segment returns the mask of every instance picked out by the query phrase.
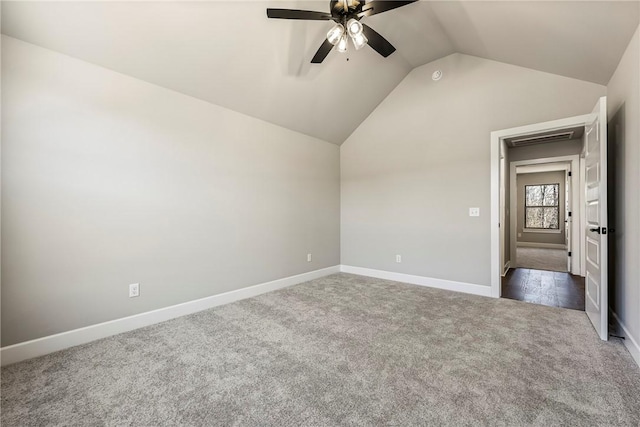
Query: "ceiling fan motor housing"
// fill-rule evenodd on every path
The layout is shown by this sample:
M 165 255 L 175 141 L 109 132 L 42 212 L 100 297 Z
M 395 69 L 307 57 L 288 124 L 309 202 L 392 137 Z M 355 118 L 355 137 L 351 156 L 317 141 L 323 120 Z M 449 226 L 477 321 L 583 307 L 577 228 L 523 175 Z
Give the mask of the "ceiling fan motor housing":
M 335 46 L 338 51 L 343 52 L 347 51 L 348 39 L 346 35 L 350 36 L 357 50 L 367 45 L 385 58 L 392 54 L 396 49 L 391 43 L 369 26 L 359 21 L 363 18 L 385 12 L 416 2 L 418 0 L 330 0 L 330 13 L 315 11 L 292 9 L 266 8 L 267 18 L 324 21 L 333 21 L 338 24 L 327 33 L 327 37 L 318 49 L 311 62 L 317 64 L 322 63 L 329 53 Z
M 350 19 L 353 18 L 358 20 L 362 19 L 356 15 L 361 13 L 364 1 L 352 0 L 330 0 L 330 9 L 331 15 L 334 21 L 339 23 L 344 24 Z M 347 10 L 345 10 L 345 1 L 347 5 Z

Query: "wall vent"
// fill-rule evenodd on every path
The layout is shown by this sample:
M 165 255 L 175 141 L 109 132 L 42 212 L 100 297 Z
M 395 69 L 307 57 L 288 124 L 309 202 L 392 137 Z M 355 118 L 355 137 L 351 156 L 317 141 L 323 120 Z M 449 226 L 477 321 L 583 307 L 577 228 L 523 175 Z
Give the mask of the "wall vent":
M 551 142 L 555 142 L 560 141 L 569 140 L 573 138 L 575 132 L 572 130 L 570 131 L 564 131 L 550 134 L 529 136 L 527 137 L 514 138 L 507 141 L 508 145 L 512 147 L 518 147 L 537 144 Z

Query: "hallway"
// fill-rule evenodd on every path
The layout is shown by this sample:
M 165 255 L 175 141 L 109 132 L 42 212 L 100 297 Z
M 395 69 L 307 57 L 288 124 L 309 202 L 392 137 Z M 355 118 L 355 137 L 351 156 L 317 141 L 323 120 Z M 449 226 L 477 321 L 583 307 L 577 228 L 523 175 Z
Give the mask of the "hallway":
M 567 250 L 563 249 L 537 248 L 529 247 L 517 247 L 517 257 L 518 267 L 522 268 L 542 270 L 547 270 L 557 272 L 567 272 L 568 266 L 568 259 Z
M 517 300 L 550 306 L 585 311 L 585 301 L 584 278 L 567 273 L 523 268 L 510 269 L 506 276 L 502 278 L 502 297 Z

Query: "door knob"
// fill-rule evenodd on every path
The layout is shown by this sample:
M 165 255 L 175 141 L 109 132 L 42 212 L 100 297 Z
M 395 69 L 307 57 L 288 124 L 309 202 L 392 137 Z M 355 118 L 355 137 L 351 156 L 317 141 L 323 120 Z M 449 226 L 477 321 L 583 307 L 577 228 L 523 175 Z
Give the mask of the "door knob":
M 589 231 L 598 233 L 599 235 L 600 233 L 600 229 L 599 227 L 597 228 L 590 228 Z

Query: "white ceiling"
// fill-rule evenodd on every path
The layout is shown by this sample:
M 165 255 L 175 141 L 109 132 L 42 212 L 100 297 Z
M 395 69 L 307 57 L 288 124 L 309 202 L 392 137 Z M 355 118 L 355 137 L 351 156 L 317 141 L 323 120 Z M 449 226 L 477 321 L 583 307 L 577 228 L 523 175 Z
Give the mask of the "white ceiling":
M 603 84 L 607 83 L 638 24 L 640 3 L 636 1 L 424 1 L 364 19 L 399 49 L 386 60 L 369 48 L 345 55 L 333 51 L 321 66 L 309 63 L 332 23 L 320 21 L 268 20 L 265 11 L 266 6 L 328 11 L 329 1 L 144 1 L 140 2 L 88 1 L 55 2 L 2 1 L 2 33 L 47 48 L 337 144 L 342 143 L 353 131 L 413 68 L 455 52 L 459 52 Z

